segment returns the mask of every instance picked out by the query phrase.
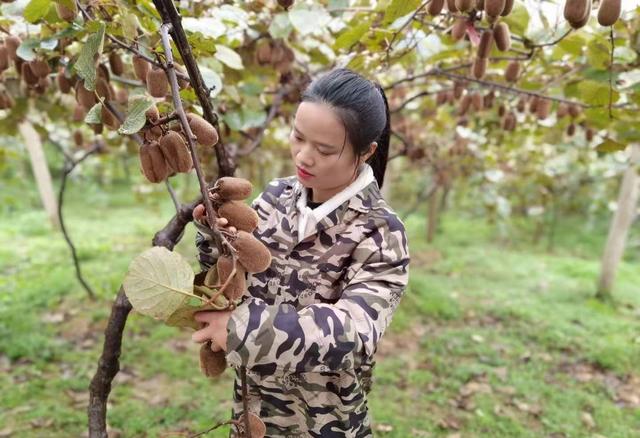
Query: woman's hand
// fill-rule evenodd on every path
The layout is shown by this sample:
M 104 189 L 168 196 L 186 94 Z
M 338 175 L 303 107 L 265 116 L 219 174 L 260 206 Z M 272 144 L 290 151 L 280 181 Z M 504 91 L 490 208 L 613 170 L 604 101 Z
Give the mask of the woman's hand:
M 218 351 L 222 350 L 227 351 L 227 324 L 231 315 L 231 311 L 203 311 L 195 313 L 194 319 L 201 324 L 201 329 L 192 334 L 192 340 L 198 343 L 202 343 L 211 341 L 211 350 Z
M 194 208 L 193 213 L 193 218 L 202 224 L 206 224 L 206 213 L 204 204 L 199 204 Z M 225 218 L 216 218 L 216 225 L 218 228 L 222 228 L 234 234 L 237 231 L 235 227 L 231 226 L 228 226 L 228 220 Z

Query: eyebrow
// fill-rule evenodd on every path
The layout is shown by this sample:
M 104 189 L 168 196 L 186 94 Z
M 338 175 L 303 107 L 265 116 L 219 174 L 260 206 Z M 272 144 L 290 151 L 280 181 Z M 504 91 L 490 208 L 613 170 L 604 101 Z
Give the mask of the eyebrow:
M 330 150 L 334 151 L 339 149 L 338 147 L 322 143 L 316 142 L 312 142 L 319 146 L 330 149 Z M 293 127 L 295 131 L 299 134 L 303 136 L 305 136 L 294 124 Z

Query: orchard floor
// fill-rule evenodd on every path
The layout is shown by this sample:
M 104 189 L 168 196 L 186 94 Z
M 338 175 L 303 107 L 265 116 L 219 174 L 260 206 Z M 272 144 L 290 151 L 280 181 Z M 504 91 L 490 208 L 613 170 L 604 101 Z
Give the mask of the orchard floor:
M 483 219 L 459 213 L 446 215 L 433 245 L 424 241 L 424 219 L 418 214 L 407 219 L 412 255 L 410 286 L 377 355 L 378 365 L 370 403 L 377 437 L 639 437 L 640 433 L 640 260 L 636 247 L 619 270 L 613 306 L 592 299 L 606 223 L 589 230 L 577 220 L 561 223 L 553 252 L 531 244 L 527 224 L 513 229 L 510 240 L 501 239 Z M 0 215 L 0 437 L 69 437 L 86 435 L 87 388 L 102 348 L 103 332 L 112 301 L 132 257 L 148 247 L 152 236 L 170 217 L 172 206 L 163 193 L 136 197 L 124 188 L 105 193 L 93 185 L 73 182 L 65 208 L 67 225 L 79 252 L 83 271 L 99 297 L 92 302 L 76 280 L 69 253 L 61 234 L 51 232 L 44 215 L 36 206 Z M 197 346 L 190 342 L 190 333 L 166 327 L 139 315 L 131 315 L 127 324 L 119 372 L 110 399 L 108 418 L 112 437 L 184 437 L 208 428 L 230 414 L 231 372 L 212 382 L 199 372 Z M 196 269 L 193 227 L 189 227 L 177 249 Z M 213 437 L 228 436 L 225 427 L 205 435 Z

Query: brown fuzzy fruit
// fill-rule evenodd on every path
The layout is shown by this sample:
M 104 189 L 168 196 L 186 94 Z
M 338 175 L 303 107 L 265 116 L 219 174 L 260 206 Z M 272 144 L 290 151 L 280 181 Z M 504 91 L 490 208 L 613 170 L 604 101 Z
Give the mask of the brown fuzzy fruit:
M 486 109 L 490 109 L 493 107 L 495 98 L 495 92 L 492 90 L 486 94 L 483 99 L 483 108 Z
M 187 117 L 189 125 L 193 133 L 196 137 L 197 142 L 203 146 L 210 147 L 218 143 L 219 137 L 215 128 L 203 118 L 196 114 L 189 113 Z
M 539 120 L 543 120 L 547 118 L 550 114 L 551 109 L 552 105 L 552 101 L 548 99 L 539 99 L 538 104 L 536 110 L 536 115 Z
M 118 53 L 114 51 L 112 51 L 109 56 L 109 63 L 111 70 L 112 74 L 119 76 L 123 74 L 124 70 L 124 65 L 122 59 Z
M 120 122 L 118 118 L 106 107 L 102 105 L 101 112 L 101 116 L 102 124 L 106 126 L 112 130 L 117 130 L 120 126 Z
M 128 101 L 128 97 L 129 97 L 127 88 L 118 88 L 115 94 L 115 98 L 116 102 L 122 105 L 126 105 Z
M 592 4 L 592 0 L 566 0 L 564 11 L 564 17 L 574 29 L 578 29 L 586 25 L 590 17 Z
M 40 78 L 46 77 L 51 71 L 49 65 L 46 61 L 42 60 L 38 60 L 36 59 L 28 63 L 34 75 Z
M 201 345 L 200 352 L 200 369 L 205 376 L 211 378 L 219 376 L 224 372 L 227 367 L 225 350 L 221 350 L 216 352 L 212 351 L 210 342 L 206 342 Z
M 517 120 L 515 115 L 513 112 L 509 112 L 504 115 L 504 116 L 502 120 L 501 126 L 503 130 L 508 131 L 514 131 L 517 123 Z
M 454 41 L 458 41 L 462 39 L 466 34 L 467 20 L 461 17 L 457 18 L 452 27 L 451 32 L 451 36 Z
M 192 158 L 184 139 L 180 134 L 174 131 L 169 131 L 160 139 L 159 144 L 161 149 L 170 167 L 177 172 L 189 172 L 193 166 Z
M 454 95 L 455 99 L 460 99 L 462 96 L 464 92 L 465 87 L 464 83 L 460 81 L 456 81 L 454 84 Z
M 0 72 L 1 72 L 8 69 L 9 65 L 9 51 L 5 44 L 0 44 Z
M 520 73 L 520 65 L 518 61 L 511 61 L 508 65 L 505 71 L 505 80 L 508 82 L 512 83 L 517 81 Z
M 511 46 L 511 37 L 509 27 L 506 23 L 500 22 L 495 26 L 493 31 L 493 35 L 496 45 L 499 50 L 504 52 L 509 50 Z
M 582 111 L 581 107 L 575 104 L 570 104 L 568 108 L 568 111 L 569 113 L 572 118 L 576 118 L 580 116 L 582 112 Z
M 97 101 L 96 97 L 94 92 L 90 91 L 85 88 L 82 80 L 78 80 L 75 85 L 75 93 L 76 101 L 83 106 L 88 109 L 92 108 Z
M 286 10 L 291 7 L 294 3 L 294 0 L 278 0 L 278 4 Z
M 585 133 L 585 137 L 588 142 L 592 142 L 594 138 L 595 134 L 595 130 L 592 128 L 590 127 L 586 129 Z
M 534 96 L 530 96 L 529 103 L 529 110 L 530 114 L 536 114 L 537 112 L 538 105 L 541 99 L 537 96 L 533 95 Z
M 505 3 L 504 9 L 500 15 L 502 16 L 506 16 L 510 14 L 514 6 L 515 0 L 506 0 Z
M 506 4 L 506 0 L 485 0 L 484 10 L 488 16 L 497 17 L 501 15 L 505 8 Z
M 445 0 L 431 0 L 431 1 L 428 6 L 427 12 L 432 16 L 436 16 L 440 14 L 442 11 L 444 6 Z
M 467 94 L 461 98 L 458 109 L 458 115 L 461 116 L 465 115 L 468 111 L 471 105 L 472 101 L 471 94 Z
M 474 0 L 455 0 L 455 5 L 457 9 L 461 12 L 466 12 L 470 11 L 473 8 L 474 4 Z
M 481 79 L 485 76 L 488 64 L 488 58 L 476 57 L 472 66 L 472 74 L 475 79 Z
M 563 102 L 559 104 L 556 113 L 557 118 L 560 119 L 566 117 L 569 113 L 569 108 L 567 104 Z
M 222 177 L 217 180 L 214 186 L 213 191 L 219 195 L 222 200 L 243 200 L 247 198 L 251 195 L 253 188 L 251 182 L 243 178 L 233 177 Z
M 79 122 L 83 121 L 86 115 L 87 111 L 81 104 L 77 104 L 74 108 L 73 117 L 72 116 L 73 121 L 78 122 Z
M 455 0 L 446 0 L 447 7 L 448 11 L 453 13 L 458 12 L 455 2 Z
M 526 99 L 523 97 L 521 97 L 518 101 L 516 108 L 519 113 L 524 113 L 526 110 Z
M 436 94 L 436 103 L 438 106 L 446 104 L 448 101 L 448 96 L 446 91 L 442 90 Z
M 485 30 L 482 34 L 478 48 L 477 56 L 481 58 L 488 58 L 489 55 L 493 46 L 493 32 L 489 30 Z
M 254 231 L 258 225 L 259 219 L 256 211 L 248 205 L 241 201 L 226 201 L 218 208 L 217 212 L 219 216 L 227 219 L 229 223 L 229 226 L 233 226 L 240 230 L 242 230 L 250 233 Z
M 475 92 L 471 94 L 471 105 L 475 112 L 476 111 L 480 111 L 483 109 L 484 105 L 484 100 L 482 95 L 478 92 Z
M 238 262 L 236 266 L 236 271 L 233 278 L 224 290 L 223 293 L 226 298 L 232 301 L 238 300 L 244 293 L 246 289 L 245 268 Z M 233 270 L 233 259 L 228 256 L 222 255 L 217 260 L 216 266 L 219 284 L 221 285 L 225 283 Z
M 26 84 L 29 86 L 32 86 L 37 84 L 39 79 L 32 71 L 28 62 L 24 62 L 21 66 L 21 76 Z
M 572 124 L 568 125 L 567 130 L 566 132 L 569 137 L 572 137 L 575 133 L 576 129 L 576 125 L 574 123 L 570 123 Z
M 256 273 L 266 270 L 271 265 L 271 254 L 268 248 L 252 235 L 252 234 L 239 230 L 233 240 L 232 245 L 237 251 L 238 260 L 243 266 L 247 272 Z
M 16 52 L 21 43 L 21 39 L 18 36 L 12 35 L 5 39 L 5 44 L 8 50 L 8 55 L 11 60 L 15 61 L 17 57 Z
M 103 131 L 104 127 L 105 126 L 101 123 L 97 124 L 94 124 L 90 125 L 92 129 L 95 134 L 101 134 Z
M 139 155 L 142 172 L 147 179 L 148 180 L 153 183 L 158 183 L 164 180 L 168 175 L 170 171 L 163 154 L 157 141 L 151 141 L 153 142 L 143 144 L 139 150 Z
M 501 104 L 498 108 L 498 115 L 499 117 L 503 117 L 504 116 L 506 112 L 506 108 L 504 104 Z
M 169 90 L 169 83 L 166 75 L 163 69 L 154 66 L 152 69 L 147 72 L 146 81 L 147 89 L 150 94 L 154 97 L 165 97 Z
M 56 82 L 60 91 L 63 93 L 68 93 L 71 91 L 73 84 L 71 80 L 65 76 L 65 71 L 63 67 L 59 67 L 58 73 L 56 77 Z
M 72 5 L 71 9 L 66 6 L 66 5 L 59 2 L 55 2 L 55 7 L 59 17 L 64 20 L 68 22 L 73 22 L 78 12 L 76 3 L 74 1 L 68 3 Z
M 160 114 L 158 109 L 156 105 L 152 105 L 145 113 L 146 119 L 152 122 L 156 121 L 160 118 Z
M 620 17 L 621 13 L 621 0 L 602 0 L 599 7 L 598 14 L 597 18 L 600 25 L 605 26 L 613 26 Z
M 476 9 L 479 11 L 483 11 L 484 9 L 484 0 L 477 0 L 476 3 Z
M 75 145 L 78 147 L 80 147 L 82 146 L 84 141 L 82 132 L 79 130 L 75 130 L 73 136 Z
M 248 416 L 250 433 L 248 435 L 244 430 L 245 426 L 244 413 L 240 416 L 238 420 L 239 438 L 245 438 L 249 436 L 253 438 L 264 438 L 266 434 L 266 426 L 262 420 L 255 414 L 249 411 Z
M 258 43 L 255 54 L 256 60 L 259 65 L 269 65 L 272 61 L 272 46 L 270 40 L 263 39 Z
M 108 82 L 103 78 L 99 78 L 96 83 L 96 93 L 97 93 L 99 97 L 103 98 L 108 101 L 113 100 L 113 95 L 110 87 Z
M 138 55 L 133 55 L 132 62 L 133 66 L 136 77 L 146 83 L 147 74 L 151 68 L 150 64 L 147 60 L 142 57 Z

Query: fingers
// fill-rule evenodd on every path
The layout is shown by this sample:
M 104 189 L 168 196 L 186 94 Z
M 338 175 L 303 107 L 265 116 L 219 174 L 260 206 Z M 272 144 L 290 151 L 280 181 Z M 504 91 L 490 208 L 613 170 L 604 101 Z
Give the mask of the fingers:
M 206 327 L 193 333 L 191 337 L 193 342 L 199 343 L 203 343 L 208 341 L 212 339 L 212 335 L 210 332 L 210 327 Z
M 216 312 L 214 311 L 201 311 L 195 313 L 194 316 L 195 321 L 202 323 L 204 323 L 209 324 L 211 316 Z
M 222 349 L 213 339 L 210 347 L 213 352 L 217 352 L 222 350 Z

